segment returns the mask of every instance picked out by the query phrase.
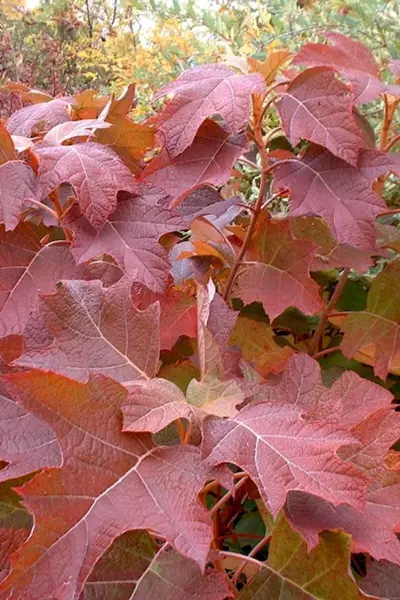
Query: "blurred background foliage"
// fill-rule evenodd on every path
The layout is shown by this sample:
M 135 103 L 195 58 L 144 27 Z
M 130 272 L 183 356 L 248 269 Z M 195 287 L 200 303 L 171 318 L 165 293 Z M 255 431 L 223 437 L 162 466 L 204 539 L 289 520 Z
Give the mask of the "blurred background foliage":
M 394 0 L 137 0 L 0 0 L 0 84 L 10 81 L 20 81 L 31 87 L 45 90 L 53 95 L 71 93 L 90 88 L 105 92 L 116 92 L 132 81 L 136 82 L 138 102 L 136 116 L 149 115 L 149 100 L 155 90 L 189 66 L 217 60 L 223 60 L 232 55 L 252 55 L 262 60 L 271 45 L 294 49 L 305 40 L 314 42 L 322 30 L 335 30 L 353 36 L 365 42 L 384 65 L 399 54 L 400 36 L 400 2 Z M 3 97 L 2 115 L 13 109 Z

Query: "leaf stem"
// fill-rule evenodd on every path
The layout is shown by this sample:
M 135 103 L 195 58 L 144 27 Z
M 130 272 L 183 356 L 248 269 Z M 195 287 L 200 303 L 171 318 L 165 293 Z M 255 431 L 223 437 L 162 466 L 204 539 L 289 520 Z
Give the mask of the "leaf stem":
M 263 537 L 256 545 L 247 556 L 248 557 L 252 558 L 256 556 L 258 552 L 262 550 L 266 544 L 270 542 L 272 536 L 268 535 Z M 240 565 L 232 579 L 232 583 L 236 585 L 239 579 L 242 572 L 246 565 L 246 559 L 244 559 L 241 565 Z
M 342 273 L 339 280 L 337 285 L 331 298 L 323 310 L 321 316 L 318 327 L 312 340 L 309 349 L 309 354 L 314 355 L 319 347 L 320 341 L 323 335 L 328 318 L 329 314 L 334 308 L 339 298 L 342 293 L 347 281 L 350 272 L 350 268 L 345 268 Z
M 31 198 L 27 198 L 28 201 L 37 207 L 43 210 L 49 214 L 58 221 L 59 220 L 57 212 L 48 206 L 41 202 L 35 199 Z
M 237 256 L 233 265 L 227 281 L 223 296 L 225 301 L 228 299 L 229 295 L 239 267 L 244 256 L 247 250 L 254 232 L 259 215 L 260 215 L 267 191 L 268 176 L 272 169 L 281 164 L 278 163 L 268 167 L 268 154 L 265 147 L 262 132 L 262 124 L 263 112 L 262 107 L 255 116 L 252 134 L 261 158 L 261 173 L 259 193 L 253 209 L 250 224 L 247 230 L 243 244 Z M 253 107 L 255 108 L 256 104 L 253 96 Z
M 186 431 L 185 427 L 181 418 L 177 418 L 176 422 L 180 440 L 181 443 L 184 444 L 186 443 Z
M 218 553 L 220 555 L 227 558 L 233 558 L 242 561 L 246 561 L 256 565 L 260 568 L 264 567 L 263 566 L 263 563 L 254 558 L 249 555 L 244 555 L 228 551 L 219 550 Z
M 388 142 L 384 149 L 384 151 L 388 151 L 399 142 L 400 142 L 400 134 L 398 134 Z
M 61 204 L 59 199 L 58 190 L 54 190 L 54 191 L 48 194 L 49 198 L 52 202 L 55 208 L 55 211 L 57 215 L 57 218 L 64 232 L 65 236 L 68 241 L 72 241 L 72 235 L 69 229 L 62 226 L 62 221 L 64 214 L 63 208 Z
M 340 352 L 340 348 L 339 346 L 335 346 L 335 347 L 328 348 L 319 352 L 315 354 L 314 354 L 313 358 L 316 360 L 329 354 L 336 352 Z
M 234 486 L 233 490 L 229 491 L 210 509 L 209 513 L 210 517 L 214 516 L 227 501 L 228 500 L 247 482 L 249 476 L 245 476 L 240 479 L 238 483 Z

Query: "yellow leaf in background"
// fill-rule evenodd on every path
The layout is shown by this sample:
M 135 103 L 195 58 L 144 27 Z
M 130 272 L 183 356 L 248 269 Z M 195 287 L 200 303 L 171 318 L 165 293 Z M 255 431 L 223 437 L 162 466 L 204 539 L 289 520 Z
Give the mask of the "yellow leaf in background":
M 135 123 L 129 118 L 128 113 L 132 107 L 135 95 L 135 84 L 130 84 L 118 99 L 111 98 L 99 117 L 112 124 L 110 128 L 97 131 L 95 138 L 97 142 L 110 146 L 114 151 L 118 153 L 127 166 L 135 173 L 139 171 L 138 161 L 144 156 L 145 152 L 153 146 L 155 132 L 154 127 L 145 124 Z
M 279 71 L 291 61 L 292 55 L 290 51 L 283 49 L 269 51 L 267 59 L 263 62 L 253 58 L 248 58 L 248 61 L 250 72 L 258 72 L 262 74 L 266 81 L 267 85 L 271 84 L 275 79 Z
M 70 113 L 73 120 L 91 119 L 95 119 L 108 102 L 110 96 L 99 96 L 97 91 L 88 88 L 79 94 L 75 95 L 75 101 L 77 102 L 70 107 Z

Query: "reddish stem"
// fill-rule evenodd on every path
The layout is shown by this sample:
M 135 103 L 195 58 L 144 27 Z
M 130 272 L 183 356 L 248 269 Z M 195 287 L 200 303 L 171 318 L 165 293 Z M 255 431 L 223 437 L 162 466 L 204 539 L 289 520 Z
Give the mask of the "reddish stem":
M 341 349 L 338 346 L 329 348 L 323 350 L 322 351 L 315 354 L 314 354 L 313 358 L 317 360 L 318 359 L 332 353 L 341 351 L 339 350 Z
M 262 538 L 256 545 L 249 554 L 248 557 L 252 558 L 256 556 L 265 546 L 271 539 L 271 534 Z M 243 560 L 242 564 L 239 567 L 235 573 L 234 577 L 232 579 L 232 583 L 236 585 L 239 579 L 242 572 L 246 565 L 246 560 Z
M 67 241 L 72 241 L 72 235 L 69 229 L 68 229 L 62 225 L 62 221 L 64 216 L 63 208 L 60 202 L 57 189 L 53 191 L 54 192 L 49 193 L 49 198 L 52 202 L 55 208 L 55 211 L 60 224 L 64 232 Z
M 333 294 L 327 305 L 325 307 L 322 312 L 320 321 L 314 336 L 310 344 L 309 350 L 309 354 L 314 355 L 319 347 L 320 341 L 323 335 L 328 318 L 329 314 L 334 308 L 345 286 L 350 272 L 350 268 L 343 269 L 343 271 Z
M 388 151 L 395 145 L 399 142 L 400 142 L 400 134 L 398 134 L 390 141 L 387 144 L 384 149 L 384 151 Z
M 41 202 L 37 200 L 32 198 L 28 198 L 27 200 L 38 208 L 39 208 L 45 211 L 58 221 L 59 220 L 57 212 Z
M 234 487 L 232 491 L 228 491 L 211 509 L 209 512 L 209 514 L 211 517 L 215 515 L 226 502 L 242 487 L 244 486 L 248 479 L 247 475 L 246 477 L 242 477 L 239 481 Z

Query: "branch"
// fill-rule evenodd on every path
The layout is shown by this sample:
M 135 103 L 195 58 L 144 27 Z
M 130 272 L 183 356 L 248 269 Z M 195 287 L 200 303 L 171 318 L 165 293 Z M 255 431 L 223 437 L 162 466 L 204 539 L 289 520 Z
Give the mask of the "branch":
M 329 314 L 334 308 L 344 288 L 348 278 L 350 272 L 350 268 L 343 269 L 343 271 L 338 283 L 332 296 L 328 303 L 325 307 L 322 312 L 320 321 L 318 327 L 312 340 L 309 349 L 309 354 L 314 355 L 319 346 L 320 341 L 324 332 L 326 324 Z
M 247 482 L 248 478 L 248 476 L 246 476 L 241 478 L 237 484 L 236 483 L 232 491 L 228 491 L 211 509 L 209 512 L 210 517 L 214 516 L 219 510 L 226 502 L 228 500 L 233 496 L 234 496 L 237 491 Z

